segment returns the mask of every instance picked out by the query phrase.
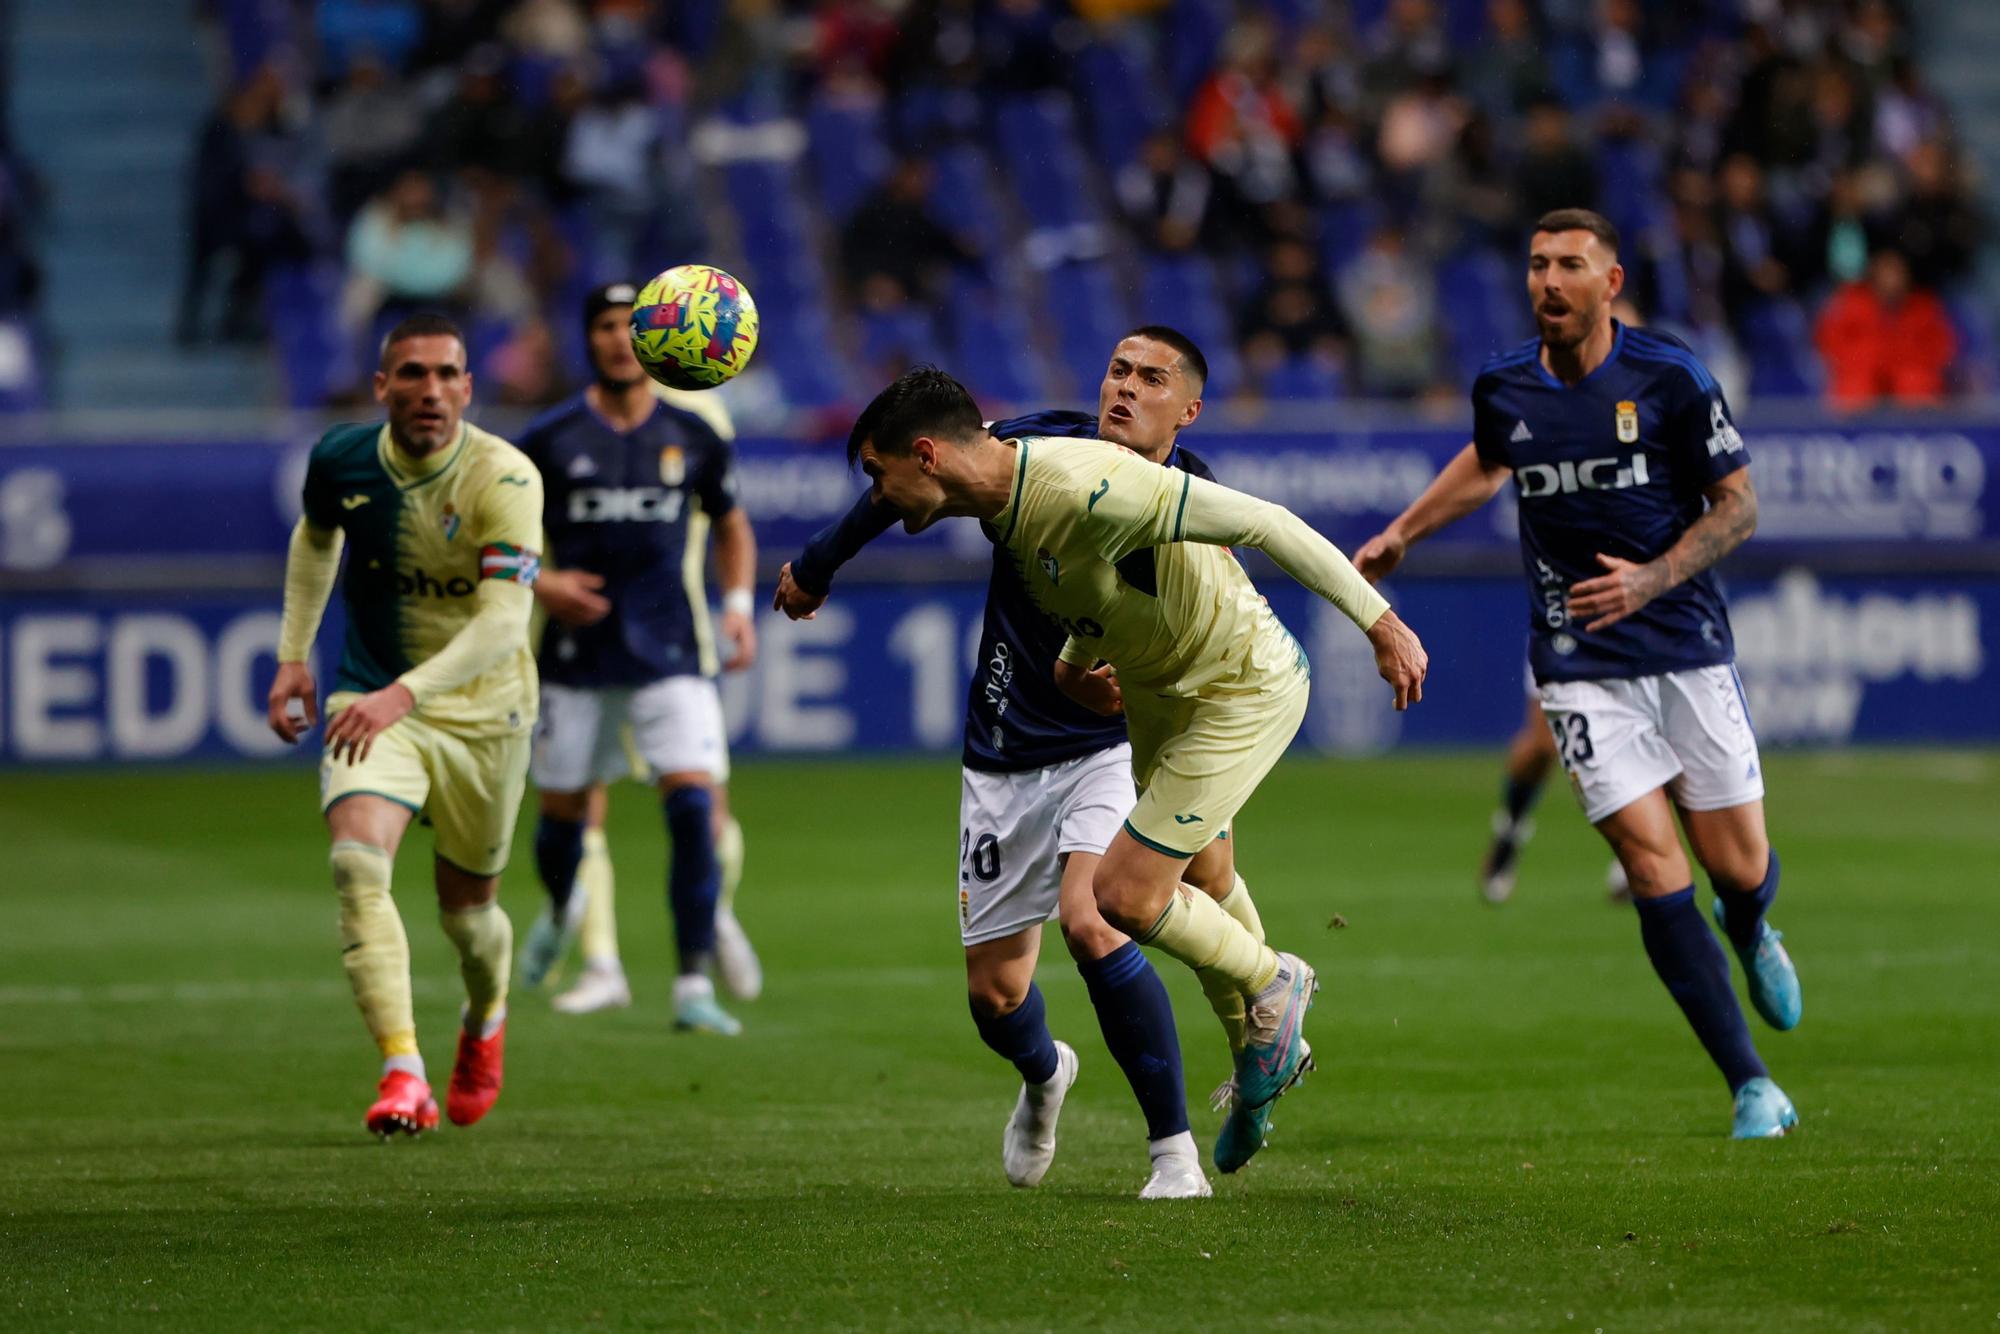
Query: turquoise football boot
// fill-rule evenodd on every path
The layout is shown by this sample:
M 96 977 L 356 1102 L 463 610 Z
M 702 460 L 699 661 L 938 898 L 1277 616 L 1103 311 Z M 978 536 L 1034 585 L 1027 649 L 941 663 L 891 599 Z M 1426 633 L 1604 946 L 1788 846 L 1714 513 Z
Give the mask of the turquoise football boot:
M 1253 1110 L 1271 1103 L 1313 1068 L 1310 1050 L 1303 1037 L 1303 1021 L 1318 989 L 1315 971 L 1295 954 L 1279 953 L 1280 972 L 1272 984 L 1246 1007 L 1247 1044 L 1237 1057 L 1235 1104 Z
M 1226 1110 L 1228 1114 L 1213 1147 L 1213 1160 L 1218 1171 L 1227 1175 L 1240 1170 L 1259 1150 L 1267 1145 L 1273 1101 L 1251 1109 L 1235 1097 L 1235 1080 L 1233 1076 L 1214 1095 L 1210 1104 L 1217 1110 Z M 1310 1069 L 1312 1060 L 1310 1044 L 1303 1043 L 1302 1068 Z
M 1745 1083 L 1735 1094 L 1732 1137 L 1738 1139 L 1761 1139 L 1782 1137 L 1796 1127 L 1799 1119 L 1796 1109 L 1785 1093 L 1769 1077 L 1756 1077 Z
M 1802 993 L 1796 969 L 1782 945 L 1782 933 L 1761 921 L 1758 941 L 1750 950 L 1736 949 L 1743 968 L 1754 1008 L 1772 1028 L 1783 1032 L 1796 1027 L 1802 1018 Z M 1712 902 L 1712 914 L 1718 929 L 1727 937 L 1726 908 L 1721 896 L 1717 895 Z

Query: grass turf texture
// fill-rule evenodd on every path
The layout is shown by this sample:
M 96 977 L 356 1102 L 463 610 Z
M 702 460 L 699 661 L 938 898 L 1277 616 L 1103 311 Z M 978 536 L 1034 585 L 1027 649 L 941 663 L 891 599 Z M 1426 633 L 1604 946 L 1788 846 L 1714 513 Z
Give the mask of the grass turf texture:
M 1603 904 L 1604 853 L 1559 788 L 1549 793 L 1515 904 L 1487 909 L 1471 884 L 1497 775 L 1490 755 L 1284 764 L 1241 824 L 1244 867 L 1274 940 L 1316 961 L 1327 986 L 1309 1027 L 1321 1071 L 1280 1105 L 1272 1147 L 1204 1203 L 1141 1206 L 1142 1126 L 1053 931 L 1041 975 L 1054 1028 L 1082 1054 L 1055 1167 L 1038 1191 L 1008 1189 L 997 1153 L 1016 1078 L 978 1043 L 966 1013 L 952 902 L 955 772 L 948 760 L 881 765 L 745 765 L 734 787 L 751 854 L 739 912 L 763 952 L 769 984 L 738 1041 L 672 1035 L 658 809 L 640 788 L 619 792 L 611 828 L 635 1010 L 561 1018 L 539 996 L 515 996 L 506 1093 L 484 1125 L 383 1146 L 362 1134 L 376 1063 L 344 985 L 310 773 L 16 775 L 0 779 L 0 921 L 0 1326 L 499 1328 L 559 1325 L 1067 1328 L 1435 1328 L 1994 1327 L 2000 1292 L 1994 1060 L 2000 1045 L 1999 759 L 1989 754 L 1773 756 L 1771 820 L 1787 869 L 1778 911 L 1806 984 L 1805 1025 L 1758 1041 L 1805 1120 L 1789 1142 L 1730 1143 L 1726 1092 L 1647 967 L 1630 913 Z M 418 976 L 419 1033 L 441 1095 L 459 995 L 453 959 L 428 907 L 428 835 L 414 829 L 396 868 Z M 1221 1037 L 1188 975 L 1159 959 L 1174 993 L 1204 1153 L 1218 1123 L 1199 1097 L 1226 1072 Z M 539 899 L 524 821 L 504 897 L 521 932 Z

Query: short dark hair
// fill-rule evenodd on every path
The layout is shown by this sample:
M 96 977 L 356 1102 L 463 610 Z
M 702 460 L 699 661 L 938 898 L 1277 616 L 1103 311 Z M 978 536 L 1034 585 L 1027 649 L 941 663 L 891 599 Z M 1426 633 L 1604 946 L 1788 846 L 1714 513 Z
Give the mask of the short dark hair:
M 847 457 L 851 467 L 858 462 L 863 445 L 872 442 L 877 454 L 896 456 L 908 454 L 916 438 L 925 435 L 960 441 L 984 434 L 984 420 L 976 401 L 959 381 L 933 365 L 918 365 L 905 372 L 875 397 L 856 420 L 847 443 Z
M 1180 355 L 1188 372 L 1195 381 L 1198 393 L 1205 385 L 1209 372 L 1205 357 L 1198 346 L 1189 336 L 1170 326 L 1153 324 L 1141 326 L 1128 332 L 1120 341 L 1135 337 L 1144 337 L 1171 347 Z
M 382 370 L 389 370 L 389 350 L 397 344 L 411 338 L 430 336 L 448 336 L 456 339 L 469 356 L 469 349 L 464 335 L 458 324 L 444 315 L 432 312 L 420 312 L 406 317 L 393 326 L 385 336 L 379 350 L 379 365 Z
M 1581 208 L 1563 208 L 1544 213 L 1535 223 L 1533 233 L 1557 233 L 1576 230 L 1586 231 L 1600 241 L 1614 256 L 1618 253 L 1620 241 L 1618 229 L 1609 219 L 1592 210 Z

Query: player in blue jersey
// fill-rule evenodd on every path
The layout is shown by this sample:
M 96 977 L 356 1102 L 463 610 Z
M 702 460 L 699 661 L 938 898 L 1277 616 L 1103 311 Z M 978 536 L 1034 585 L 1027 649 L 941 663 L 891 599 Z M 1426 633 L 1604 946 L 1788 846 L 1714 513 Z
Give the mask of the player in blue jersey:
M 1053 1158 L 1056 1115 L 1074 1074 L 1074 1053 L 1049 1037 L 1041 996 L 1033 981 L 1043 924 L 1054 911 L 1098 1014 L 1107 1045 L 1129 1080 L 1147 1121 L 1153 1169 L 1142 1198 L 1173 1198 L 1209 1194 L 1189 1129 L 1178 1041 L 1164 986 L 1137 945 L 1101 917 L 1090 889 L 1095 866 L 1135 800 L 1131 753 L 1123 717 L 1102 715 L 1072 700 L 1056 686 L 1055 662 L 1067 637 L 1062 627 L 1033 604 L 1015 566 L 996 549 L 966 714 L 961 801 L 959 911 L 973 1017 L 984 1041 L 1019 1068 L 1025 1082 L 1003 1141 L 1003 1163 L 1016 1185 L 1037 1183 Z M 1177 439 L 1199 416 L 1208 367 L 1197 345 L 1174 329 L 1149 325 L 1126 336 L 1113 350 L 1100 389 L 1099 414 L 1045 412 L 990 424 L 994 435 L 1099 438 L 1119 443 L 1149 459 L 1212 480 L 1212 472 Z M 824 600 L 838 567 L 901 518 L 869 493 L 782 571 L 775 605 L 795 618 L 810 616 Z M 1212 843 L 1186 875 L 1261 940 L 1263 931 L 1248 890 L 1235 870 L 1230 838 Z M 1232 1172 L 1262 1146 L 1269 1106 L 1233 1112 L 1217 1149 L 1218 1166 Z M 1237 1050 L 1243 1045 L 1244 1001 L 1232 988 L 1214 987 L 1210 995 Z
M 709 974 L 717 947 L 719 793 L 727 775 L 727 752 L 715 671 L 747 666 L 756 652 L 751 595 L 756 550 L 750 521 L 735 502 L 732 451 L 704 419 L 656 398 L 630 347 L 631 285 L 613 283 L 587 297 L 583 316 L 596 382 L 534 423 L 521 443 L 549 483 L 545 521 L 552 582 L 538 595 L 550 618 L 539 653 L 544 705 L 530 769 L 541 797 L 535 856 L 551 905 L 523 952 L 523 980 L 535 984 L 558 958 L 584 904 L 576 889 L 592 786 L 631 773 L 626 733 L 659 787 L 672 848 L 668 892 L 680 960 L 673 998 L 677 1028 L 734 1035 L 741 1023 L 719 1006 Z M 712 524 L 724 605 L 721 629 L 733 656 L 719 665 L 700 571 Z M 619 966 L 596 958 L 586 968 Z
M 1522 551 L 1530 586 L 1531 664 L 1552 735 L 1587 818 L 1600 829 L 1627 874 L 1650 961 L 1732 1089 L 1737 1138 L 1781 1136 L 1796 1124 L 1797 1114 L 1758 1056 L 1732 987 L 1728 962 L 1700 914 L 1675 818 L 1715 889 L 1714 916 L 1742 962 L 1755 1008 L 1774 1029 L 1791 1029 L 1802 1015 L 1798 976 L 1766 914 L 1778 890 L 1779 862 L 1767 839 L 1758 748 L 1736 670 L 1727 609 L 1711 568 L 1752 534 L 1758 510 L 1745 448 L 1719 387 L 1685 344 L 1614 320 L 1609 308 L 1624 284 L 1615 227 L 1595 212 L 1567 208 L 1541 217 L 1531 240 L 1528 285 L 1540 337 L 1488 363 L 1473 386 L 1474 439 L 1403 514 L 1362 548 L 1355 563 L 1372 579 L 1392 572 L 1410 545 L 1481 506 L 1511 477 L 1517 490 Z

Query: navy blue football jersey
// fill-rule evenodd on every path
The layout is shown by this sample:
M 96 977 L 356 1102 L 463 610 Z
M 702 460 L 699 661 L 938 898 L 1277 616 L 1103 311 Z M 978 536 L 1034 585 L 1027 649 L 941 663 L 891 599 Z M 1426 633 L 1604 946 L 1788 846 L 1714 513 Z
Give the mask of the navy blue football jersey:
M 1537 341 L 1490 360 L 1473 385 L 1474 444 L 1482 460 L 1511 467 L 1518 501 L 1521 549 L 1530 587 L 1531 665 L 1537 681 L 1631 678 L 1730 662 L 1733 642 L 1723 595 L 1712 572 L 1704 572 L 1651 601 L 1636 614 L 1592 634 L 1568 614 L 1568 591 L 1574 584 L 1606 573 L 1597 553 L 1644 563 L 1666 552 L 1704 511 L 1704 488 L 1748 464 L 1748 455 L 1719 387 L 1689 348 L 1671 336 L 1618 325 L 1607 362 L 1575 385 L 1564 385 L 1542 366 Z
M 519 443 L 543 475 L 549 563 L 602 575 L 612 611 L 595 625 L 574 628 L 550 621 L 543 634 L 539 660 L 543 680 L 576 687 L 632 686 L 676 675 L 713 675 L 717 669 L 702 574 L 710 521 L 735 507 L 732 451 L 701 418 L 663 403 L 630 434 L 614 430 L 579 394 L 538 419 Z
M 1126 741 L 1124 719 L 1097 714 L 1072 701 L 1054 685 L 1055 662 L 1068 637 L 1060 625 L 1034 605 L 1018 570 L 996 546 L 990 575 L 976 662 L 968 692 L 962 762 L 966 768 L 988 772 L 1024 772 L 1101 751 Z M 815 536 L 793 566 L 794 579 L 806 591 L 822 594 L 829 589 L 834 572 L 868 542 L 898 522 L 887 506 L 876 506 L 866 492 L 846 516 Z M 1047 437 L 1096 438 L 1097 418 L 1087 413 L 1047 411 L 992 423 L 988 429 L 999 438 Z M 1177 446 L 1164 462 L 1210 481 L 1215 479 L 1203 460 Z

